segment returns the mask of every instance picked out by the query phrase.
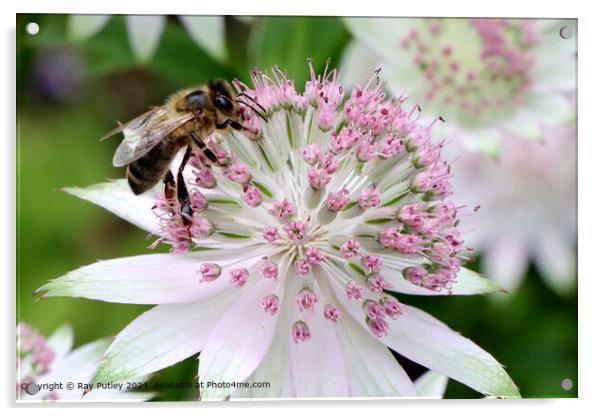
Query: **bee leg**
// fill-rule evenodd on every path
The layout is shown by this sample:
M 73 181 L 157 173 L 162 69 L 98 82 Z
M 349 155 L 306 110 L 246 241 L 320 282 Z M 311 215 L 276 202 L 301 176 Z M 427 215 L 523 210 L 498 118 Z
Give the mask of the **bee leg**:
M 228 124 L 235 130 L 241 130 L 245 128 L 237 122 L 233 120 L 228 120 Z
M 256 135 L 258 132 L 245 127 L 238 122 L 234 120 L 230 119 L 223 123 L 224 126 L 229 126 L 233 129 L 238 131 L 242 130 L 242 131 Z M 218 125 L 218 129 L 219 127 L 221 125 Z
M 234 129 L 235 130 L 247 130 L 241 125 L 237 122 L 233 120 L 229 119 L 228 119 L 222 123 L 220 123 L 216 124 L 217 129 L 225 129 L 226 127 L 230 127 Z
M 205 156 L 209 161 L 215 164 L 219 164 L 217 156 L 216 156 L 212 150 L 208 148 L 204 141 L 195 133 L 194 132 L 190 134 L 190 135 L 193 140 L 197 146 L 198 146 Z
M 185 154 L 179 167 L 177 177 L 177 196 L 181 209 L 181 215 L 183 224 L 187 226 L 191 223 L 190 219 L 192 215 L 192 209 L 190 205 L 190 200 L 189 195 L 183 175 L 183 171 L 191 155 L 192 151 L 191 146 L 188 146 L 186 150 Z
M 164 185 L 164 195 L 167 201 L 171 200 L 175 196 L 175 192 L 176 184 L 172 173 L 171 170 L 168 170 L 163 179 Z

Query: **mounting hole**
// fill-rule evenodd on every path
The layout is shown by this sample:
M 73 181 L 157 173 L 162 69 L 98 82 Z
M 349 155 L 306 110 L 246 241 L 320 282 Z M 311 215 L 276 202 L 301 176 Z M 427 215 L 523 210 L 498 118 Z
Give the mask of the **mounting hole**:
M 25 387 L 25 391 L 30 395 L 34 395 L 38 393 L 40 390 L 37 384 L 33 383 L 28 383 Z
M 572 37 L 573 35 L 573 30 L 571 27 L 567 26 L 564 26 L 560 28 L 559 33 L 560 37 L 564 39 L 568 39 Z
M 565 391 L 570 391 L 573 387 L 573 382 L 570 378 L 566 378 L 562 380 L 560 384 L 562 389 Z
M 38 34 L 40 29 L 38 24 L 34 22 L 30 22 L 25 26 L 25 30 L 28 34 L 33 36 Z

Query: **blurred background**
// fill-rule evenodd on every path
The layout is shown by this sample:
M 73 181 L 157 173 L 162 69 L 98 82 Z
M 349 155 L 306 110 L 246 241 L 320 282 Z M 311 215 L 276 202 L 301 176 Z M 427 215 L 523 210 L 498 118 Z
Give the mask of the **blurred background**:
M 117 120 L 125 121 L 164 101 L 165 97 L 176 90 L 215 78 L 248 80 L 248 70 L 256 66 L 263 69 L 279 64 L 301 88 L 308 75 L 307 58 L 311 58 L 318 73 L 329 57 L 333 66 L 339 65 L 355 39 L 344 20 L 336 18 L 304 17 L 215 17 L 202 23 L 183 17 L 149 17 L 146 23 L 122 16 L 17 15 L 17 146 L 18 168 L 17 223 L 17 321 L 26 321 L 46 335 L 66 321 L 74 327 L 76 345 L 112 336 L 149 307 L 108 303 L 59 297 L 35 302 L 31 293 L 49 279 L 96 260 L 148 253 L 145 233 L 97 207 L 59 192 L 62 186 L 86 186 L 123 175 L 122 170 L 111 167 L 112 156 L 119 139 L 100 143 L 97 139 L 114 127 Z M 577 397 L 577 316 L 576 269 L 573 262 L 565 262 L 561 287 L 552 283 L 542 258 L 508 249 L 495 259 L 503 266 L 523 257 L 524 261 L 510 293 L 489 297 L 400 297 L 401 301 L 423 308 L 488 351 L 505 366 L 525 397 Z M 472 152 L 465 159 L 472 161 L 460 170 L 471 179 L 470 189 L 488 189 L 477 194 L 490 203 L 521 210 L 514 220 L 520 222 L 520 214 L 543 200 L 537 192 L 551 193 L 549 182 L 538 183 L 538 178 L 550 178 L 546 172 L 568 171 L 560 185 L 566 191 L 555 199 L 545 199 L 544 209 L 532 211 L 531 223 L 559 204 L 569 208 L 545 221 L 555 223 L 576 216 L 575 126 L 563 126 L 571 140 L 572 153 L 563 150 L 559 159 L 545 159 L 533 175 L 532 161 L 538 158 L 539 146 L 517 144 L 522 153 L 532 152 L 526 164 L 506 163 L 503 152 L 498 158 Z M 194 380 L 197 360 L 193 357 L 152 376 L 159 381 Z M 450 381 L 445 398 L 475 398 L 480 396 L 461 384 Z M 195 391 L 171 390 L 160 394 L 158 400 L 196 400 Z M 425 370 L 398 357 L 413 379 Z M 566 252 L 566 245 L 576 255 L 576 240 L 569 238 L 562 253 L 548 255 L 552 262 Z M 480 228 L 492 229 L 497 217 L 485 212 Z M 474 262 L 468 266 L 481 272 L 485 265 L 478 246 Z M 505 180 L 493 180 L 485 172 L 495 169 Z M 569 378 L 573 383 L 571 390 L 561 389 L 561 380 Z M 518 185 L 529 175 L 534 184 L 526 189 Z M 542 231 L 541 241 L 546 241 L 545 228 L 529 229 L 529 235 Z M 519 186 L 523 193 L 506 192 Z

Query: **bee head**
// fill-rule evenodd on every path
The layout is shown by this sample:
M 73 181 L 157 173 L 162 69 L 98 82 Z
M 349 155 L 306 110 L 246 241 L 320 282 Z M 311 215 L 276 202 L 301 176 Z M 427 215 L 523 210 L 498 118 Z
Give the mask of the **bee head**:
M 238 116 L 238 105 L 230 87 L 224 80 L 215 80 L 210 83 L 209 87 L 210 97 L 212 102 L 215 107 L 225 118 L 232 119 L 236 119 Z

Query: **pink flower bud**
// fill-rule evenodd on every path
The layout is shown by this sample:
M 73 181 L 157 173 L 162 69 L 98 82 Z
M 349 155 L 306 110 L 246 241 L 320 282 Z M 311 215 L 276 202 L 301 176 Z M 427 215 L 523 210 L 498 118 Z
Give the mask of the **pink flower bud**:
M 198 212 L 204 211 L 207 208 L 208 202 L 205 196 L 198 189 L 194 189 L 190 194 L 190 205 L 193 211 Z
M 235 182 L 242 185 L 248 183 L 250 177 L 248 168 L 245 164 L 239 162 L 232 164 L 227 172 L 227 178 Z
M 327 173 L 331 175 L 335 173 L 338 167 L 338 163 L 336 158 L 330 153 L 327 153 L 323 154 L 319 154 L 318 157 L 319 163 L 321 168 L 325 170 L 326 172 Z
M 313 165 L 318 162 L 318 157 L 320 154 L 320 148 L 318 144 L 312 143 L 313 144 L 308 144 L 308 145 L 301 149 L 301 155 L 302 157 L 308 164 Z
M 317 169 L 312 167 L 308 173 L 308 179 L 311 186 L 315 189 L 321 189 L 325 187 L 330 181 L 331 177 L 325 169 Z
M 362 264 L 369 274 L 370 273 L 376 272 L 380 271 L 380 269 L 382 265 L 382 260 L 377 256 L 371 255 L 367 255 L 362 257 Z
M 272 261 L 266 260 L 265 259 L 260 267 L 260 272 L 263 276 L 263 277 L 276 280 L 278 276 L 278 267 L 276 263 Z
M 195 181 L 197 185 L 203 188 L 207 188 L 209 189 L 213 188 L 218 184 L 212 170 L 210 167 L 202 166 L 195 172 Z
M 365 301 L 363 305 L 363 309 L 367 317 L 371 319 L 381 319 L 385 317 L 385 310 L 384 306 L 377 302 L 369 299 Z
M 281 238 L 280 234 L 277 227 L 265 227 L 263 230 L 262 236 L 264 240 L 271 243 Z
M 307 261 L 306 259 L 299 259 L 294 262 L 295 270 L 295 271 L 298 276 L 304 276 L 310 273 L 310 265 Z
M 380 193 L 374 184 L 372 184 L 364 189 L 360 194 L 358 200 L 358 204 L 361 208 L 365 210 L 371 208 L 377 207 L 380 203 Z
M 383 290 L 391 288 L 390 283 L 385 280 L 379 273 L 371 273 L 367 279 L 367 283 L 368 287 L 371 291 L 375 293 L 382 294 Z
M 396 247 L 397 244 L 400 238 L 400 233 L 396 227 L 390 227 L 379 233 L 379 243 L 384 247 Z
M 237 268 L 239 269 L 234 269 L 230 271 L 230 281 L 234 284 L 239 287 L 242 287 L 246 282 L 249 276 L 248 270 L 244 268 Z
M 329 193 L 327 200 L 327 206 L 329 210 L 336 212 L 341 211 L 349 202 L 349 191 L 344 188 L 339 191 Z
M 360 161 L 365 162 L 369 161 L 376 156 L 376 146 L 368 140 L 364 139 L 359 145 L 357 151 L 357 157 Z
M 422 286 L 424 281 L 428 274 L 428 273 L 425 269 L 421 267 L 411 266 L 404 269 L 402 273 L 405 279 L 414 284 L 418 286 Z
M 363 289 L 361 285 L 354 281 L 350 281 L 346 286 L 346 293 L 348 298 L 351 299 L 357 300 L 361 299 L 363 291 Z
M 199 272 L 201 276 L 200 282 L 212 282 L 216 280 L 221 274 L 221 268 L 218 264 L 212 263 L 202 263 Z
M 319 266 L 324 259 L 324 255 L 322 253 L 318 248 L 314 247 L 309 247 L 306 251 L 305 255 L 308 263 L 313 266 Z
M 309 329 L 306 323 L 302 321 L 297 321 L 293 324 L 292 331 L 292 336 L 294 343 L 298 343 L 308 341 L 311 339 L 311 334 Z
M 300 242 L 305 238 L 306 234 L 306 223 L 296 220 L 294 220 L 284 226 L 284 229 L 290 239 L 294 242 Z
M 202 239 L 206 238 L 212 234 L 214 230 L 213 224 L 208 220 L 204 217 L 194 216 L 191 223 L 190 228 L 190 232 L 194 237 Z
M 307 311 L 313 312 L 314 306 L 318 300 L 314 292 L 308 289 L 303 289 L 297 296 L 296 301 L 300 312 Z
M 366 318 L 366 323 L 369 329 L 373 335 L 380 338 L 386 335 L 388 330 L 388 325 L 386 321 L 382 318 L 378 318 L 374 319 Z
M 285 199 L 278 201 L 274 201 L 272 208 L 269 209 L 270 214 L 281 220 L 289 218 L 295 214 L 294 206 L 285 198 Z
M 342 314 L 341 310 L 334 305 L 333 304 L 329 304 L 324 306 L 324 308 L 323 313 L 325 318 L 333 322 L 337 323 L 342 316 Z
M 360 243 L 354 240 L 349 240 L 343 244 L 341 248 L 341 251 L 346 259 L 350 259 L 359 255 L 360 245 Z
M 268 295 L 262 300 L 261 305 L 266 313 L 268 313 L 271 315 L 275 315 L 278 310 L 279 306 L 279 300 L 278 296 L 274 295 Z
M 403 310 L 403 306 L 397 299 L 390 297 L 383 297 L 380 301 L 381 305 L 384 307 L 386 315 L 393 319 L 397 319 L 398 316 L 402 314 Z
M 249 186 L 246 191 L 247 192 L 244 192 L 242 197 L 245 202 L 250 206 L 252 207 L 256 207 L 260 205 L 262 201 L 262 197 L 261 194 L 258 189 L 254 186 Z

